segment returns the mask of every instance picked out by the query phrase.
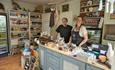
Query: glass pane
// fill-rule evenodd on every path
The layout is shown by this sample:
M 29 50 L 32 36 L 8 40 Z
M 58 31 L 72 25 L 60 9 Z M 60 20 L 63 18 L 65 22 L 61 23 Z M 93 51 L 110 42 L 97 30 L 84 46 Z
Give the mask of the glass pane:
M 0 15 L 0 32 L 3 31 L 1 32 L 6 31 L 6 16 Z

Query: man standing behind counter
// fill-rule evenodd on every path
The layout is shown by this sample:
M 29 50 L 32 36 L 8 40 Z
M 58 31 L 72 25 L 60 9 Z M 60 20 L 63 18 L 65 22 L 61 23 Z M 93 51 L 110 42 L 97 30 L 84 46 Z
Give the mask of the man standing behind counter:
M 62 24 L 58 26 L 58 29 L 57 27 L 56 32 L 59 34 L 57 35 L 61 37 L 64 38 L 65 43 L 68 43 L 71 35 L 71 32 L 72 26 L 68 25 L 67 22 L 68 24 L 68 19 L 64 17 L 63 19 L 62 17 Z

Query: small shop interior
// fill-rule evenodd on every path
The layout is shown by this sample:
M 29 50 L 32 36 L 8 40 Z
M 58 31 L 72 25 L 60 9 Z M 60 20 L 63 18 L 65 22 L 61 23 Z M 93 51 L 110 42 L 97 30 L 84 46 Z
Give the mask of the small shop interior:
M 115 16 L 115 0 L 0 0 L 0 70 L 115 70 Z

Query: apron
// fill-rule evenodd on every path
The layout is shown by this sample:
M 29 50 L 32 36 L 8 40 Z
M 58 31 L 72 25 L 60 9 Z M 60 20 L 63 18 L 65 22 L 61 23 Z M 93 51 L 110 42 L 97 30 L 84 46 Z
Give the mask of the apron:
M 79 35 L 79 31 L 72 31 L 71 36 L 72 34 L 72 43 L 75 44 L 76 44 L 77 47 L 82 41 L 83 39 L 84 38 Z

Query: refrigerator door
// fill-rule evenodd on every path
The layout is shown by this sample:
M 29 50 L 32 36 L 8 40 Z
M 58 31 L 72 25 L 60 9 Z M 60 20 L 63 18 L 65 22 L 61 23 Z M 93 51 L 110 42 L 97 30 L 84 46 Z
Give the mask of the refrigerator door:
M 89 42 L 94 43 L 101 43 L 101 30 L 88 30 L 88 34 Z
M 6 53 L 8 53 L 8 46 L 7 33 L 7 28 L 6 25 L 7 27 L 6 22 L 6 16 L 4 15 L 0 15 L 0 55 Z

